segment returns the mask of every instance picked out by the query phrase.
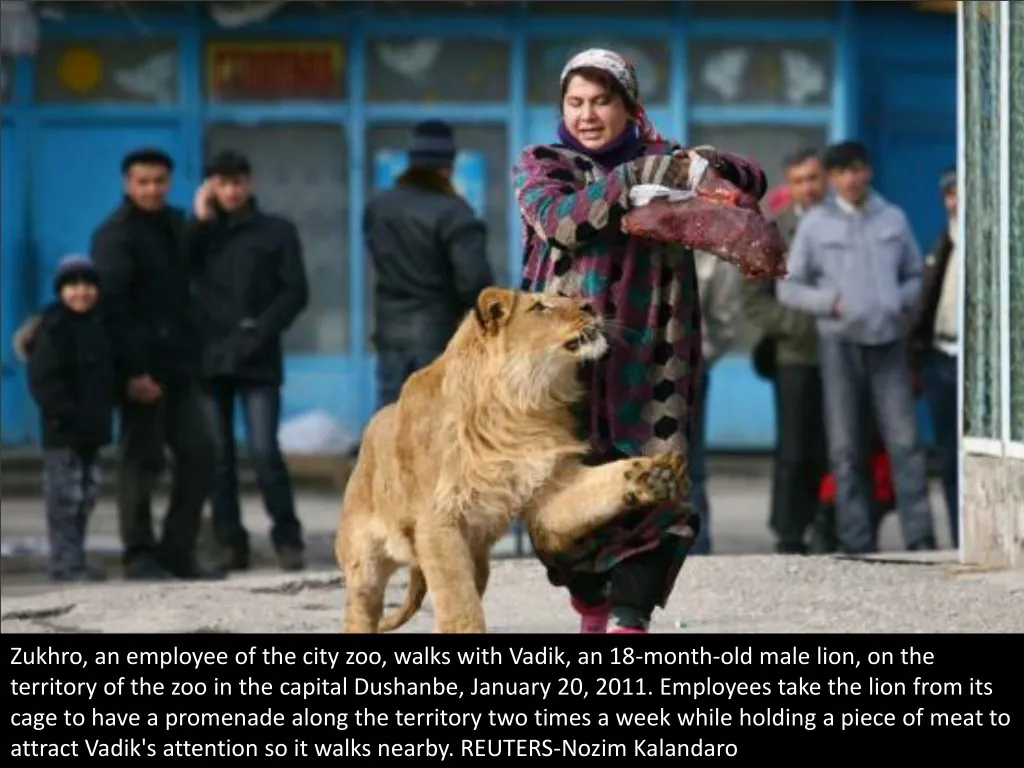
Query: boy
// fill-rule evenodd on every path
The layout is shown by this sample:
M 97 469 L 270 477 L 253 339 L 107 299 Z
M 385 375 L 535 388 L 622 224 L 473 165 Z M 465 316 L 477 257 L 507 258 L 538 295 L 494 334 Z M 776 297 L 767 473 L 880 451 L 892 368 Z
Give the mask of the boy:
M 116 391 L 113 347 L 97 305 L 100 290 L 97 272 L 88 257 L 73 254 L 60 261 L 53 283 L 58 300 L 44 311 L 29 345 L 28 372 L 30 392 L 41 410 L 44 457 L 44 486 L 50 554 L 50 577 L 56 581 L 98 581 L 106 578 L 103 573 L 86 565 L 84 544 L 86 524 L 97 498 L 99 449 L 110 442 Z

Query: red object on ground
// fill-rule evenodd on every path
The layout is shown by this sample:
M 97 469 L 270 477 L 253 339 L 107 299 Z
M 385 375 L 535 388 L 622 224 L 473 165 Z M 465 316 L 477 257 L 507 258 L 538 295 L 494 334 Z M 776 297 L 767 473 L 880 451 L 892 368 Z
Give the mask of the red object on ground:
M 623 219 L 623 230 L 630 234 L 662 242 L 679 243 L 691 248 L 706 251 L 736 266 L 747 277 L 766 279 L 783 277 L 786 273 L 785 262 L 786 244 L 774 223 L 768 221 L 761 212 L 756 199 L 736 187 L 709 168 L 695 191 L 696 196 L 677 202 L 659 199 L 633 209 Z

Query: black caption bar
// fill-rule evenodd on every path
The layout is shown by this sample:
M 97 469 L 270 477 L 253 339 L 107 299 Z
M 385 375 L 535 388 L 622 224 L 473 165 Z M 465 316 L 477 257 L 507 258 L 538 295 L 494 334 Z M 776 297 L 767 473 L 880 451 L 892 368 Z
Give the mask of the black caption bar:
M 832 765 L 876 761 L 976 760 L 982 743 L 986 754 L 1018 754 L 1021 723 L 1021 636 L 965 636 L 726 636 L 672 635 L 625 638 L 582 636 L 261 636 L 259 635 L 8 635 L 10 755 L 15 758 L 236 758 L 409 760 L 460 765 L 495 757 L 558 760 L 621 758 L 725 758 L 734 765 L 814 756 Z

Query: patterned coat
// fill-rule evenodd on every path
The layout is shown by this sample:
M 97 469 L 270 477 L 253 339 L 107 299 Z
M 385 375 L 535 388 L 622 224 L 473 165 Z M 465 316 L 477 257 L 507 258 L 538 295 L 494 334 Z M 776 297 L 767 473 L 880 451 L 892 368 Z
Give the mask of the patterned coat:
M 600 457 L 649 455 L 668 450 L 687 451 L 687 433 L 701 366 L 700 312 L 694 255 L 689 249 L 642 240 L 622 233 L 619 224 L 629 205 L 628 192 L 635 183 L 661 183 L 670 154 L 681 147 L 666 143 L 645 143 L 638 159 L 606 171 L 587 157 L 563 145 L 539 145 L 525 148 L 513 170 L 513 185 L 524 226 L 523 289 L 587 297 L 611 324 L 611 352 L 591 368 L 589 435 L 594 453 Z M 664 505 L 623 517 L 577 545 L 576 550 L 548 565 L 564 571 L 604 572 L 631 555 L 654 548 L 667 532 L 693 540 L 688 506 Z

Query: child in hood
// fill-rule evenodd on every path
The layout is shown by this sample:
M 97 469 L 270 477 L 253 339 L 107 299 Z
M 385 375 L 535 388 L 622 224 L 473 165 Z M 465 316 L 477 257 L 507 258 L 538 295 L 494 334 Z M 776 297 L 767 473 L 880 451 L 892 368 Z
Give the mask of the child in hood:
M 39 316 L 29 320 L 15 335 L 15 348 L 27 361 L 30 393 L 41 410 L 45 500 L 50 551 L 50 576 L 56 581 L 95 581 L 105 578 L 102 573 L 87 566 L 84 546 L 87 520 L 96 502 L 98 483 L 98 452 L 111 441 L 116 391 L 113 344 L 98 308 L 99 284 L 97 272 L 88 257 L 75 254 L 64 258 L 58 266 L 53 284 L 58 299 Z

